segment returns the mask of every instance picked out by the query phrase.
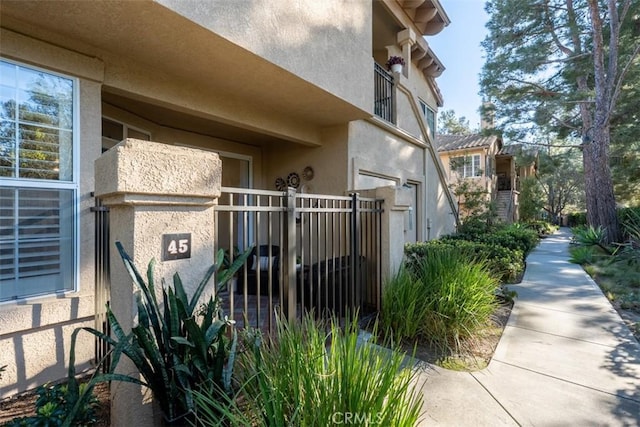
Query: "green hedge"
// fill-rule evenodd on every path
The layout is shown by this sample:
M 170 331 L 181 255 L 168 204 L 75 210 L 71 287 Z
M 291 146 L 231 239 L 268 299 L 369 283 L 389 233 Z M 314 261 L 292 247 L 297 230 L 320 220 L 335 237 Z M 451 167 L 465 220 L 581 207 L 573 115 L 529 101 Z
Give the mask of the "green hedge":
M 540 237 L 546 236 L 558 230 L 558 226 L 546 221 L 542 220 L 532 220 L 527 222 L 523 224 L 528 228 L 535 231 Z
M 568 221 L 568 226 L 571 227 L 575 227 L 581 225 L 586 225 L 587 223 L 586 216 L 586 212 L 581 212 L 577 213 L 571 213 L 567 215 Z
M 442 240 L 465 241 L 470 241 L 500 246 L 513 250 L 519 250 L 522 254 L 523 259 L 537 246 L 539 239 L 537 232 L 521 226 L 507 226 L 488 233 L 477 234 L 469 233 L 459 233 L 452 235 L 443 237 Z
M 438 248 L 450 248 L 467 254 L 471 260 L 482 262 L 486 262 L 491 271 L 501 282 L 506 283 L 513 281 L 524 269 L 524 253 L 519 249 L 511 249 L 494 243 L 471 241 L 462 239 L 452 236 L 445 239 L 414 243 L 405 245 L 405 254 L 407 266 L 411 270 L 415 270 L 419 264 L 421 259 L 427 255 L 429 251 Z

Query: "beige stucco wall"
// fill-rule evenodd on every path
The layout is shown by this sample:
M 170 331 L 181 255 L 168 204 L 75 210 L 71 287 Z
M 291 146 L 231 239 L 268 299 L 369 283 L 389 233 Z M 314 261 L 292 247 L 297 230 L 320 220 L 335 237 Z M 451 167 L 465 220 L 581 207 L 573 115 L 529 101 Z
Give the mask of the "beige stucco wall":
M 264 178 L 264 153 L 269 150 L 269 146 L 259 145 L 256 141 L 256 145 L 251 145 L 205 135 L 199 133 L 177 128 L 180 124 L 178 118 L 175 122 L 176 127 L 164 126 L 143 118 L 133 112 L 124 110 L 115 106 L 103 103 L 102 110 L 103 116 L 116 121 L 150 133 L 153 141 L 167 144 L 193 147 L 220 153 L 231 153 L 251 159 L 252 167 L 253 186 L 257 188 L 266 188 L 267 183 Z
M 447 195 L 446 183 L 438 172 L 439 165 L 433 159 L 428 146 L 413 138 L 400 132 L 392 132 L 392 127 L 386 126 L 379 121 L 359 121 L 350 123 L 349 156 L 349 188 L 364 189 L 360 182 L 368 182 L 368 179 L 362 179 L 361 175 L 375 176 L 395 182 L 400 186 L 408 181 L 419 186 L 419 221 L 417 217 L 418 240 L 424 240 L 453 232 L 455 228 L 455 218 L 452 207 Z M 402 238 L 400 233 L 395 237 Z
M 439 152 L 440 158 L 447 172 L 447 175 L 451 186 L 456 186 L 460 178 L 451 168 L 450 162 L 452 158 L 463 156 L 469 156 L 480 155 L 480 167 L 483 171 L 482 177 L 480 176 L 466 179 L 471 182 L 476 186 L 483 189 L 488 192 L 490 192 L 492 187 L 495 176 L 493 175 L 487 178 L 485 168 L 487 157 L 488 156 L 486 147 L 476 149 L 469 149 L 446 152 Z
M 2 31 L 2 57 L 62 73 L 79 79 L 79 111 L 80 152 L 78 158 L 80 165 L 79 190 L 79 239 L 78 290 L 61 295 L 35 298 L 0 304 L 0 365 L 8 365 L 0 380 L 0 398 L 61 378 L 66 376 L 70 345 L 70 334 L 78 326 L 93 326 L 94 300 L 94 215 L 89 208 L 95 204 L 90 194 L 94 190 L 93 161 L 100 153 L 100 126 L 101 121 L 100 84 L 103 69 L 100 61 L 11 33 Z M 76 358 L 79 369 L 86 368 L 93 355 L 93 340 L 86 337 L 78 343 Z
M 204 2 L 196 0 L 158 0 L 159 3 L 265 59 L 365 110 L 370 111 L 373 104 L 373 94 L 370 89 L 373 76 L 373 66 L 371 49 L 372 31 L 372 7 L 370 1 L 360 0 L 353 1 L 331 0 L 304 0 L 293 2 L 271 0 Z
M 409 180 L 420 185 L 424 206 L 420 231 L 423 239 L 452 231 L 453 225 L 450 202 L 426 143 L 424 127 L 417 115 L 417 97 L 426 101 L 435 109 L 435 98 L 421 74 L 413 73 L 400 81 L 410 93 L 399 102 L 400 130 L 374 124 L 376 120 L 347 121 L 354 116 L 366 117 L 373 107 L 373 69 L 370 1 L 306 0 L 292 4 L 265 0 L 258 2 L 239 1 L 207 2 L 161 0 L 113 3 L 103 9 L 90 2 L 31 2 L 2 4 L 11 16 L 3 16 L 1 37 L 0 55 L 80 78 L 80 126 L 81 138 L 79 291 L 59 298 L 43 298 L 0 305 L 0 365 L 9 365 L 0 383 L 0 397 L 65 376 L 68 357 L 68 332 L 75 326 L 92 325 L 93 301 L 94 216 L 89 209 L 93 204 L 93 163 L 101 151 L 101 114 L 150 132 L 154 141 L 199 147 L 243 155 L 252 158 L 254 187 L 273 189 L 275 179 L 311 166 L 316 175 L 308 184 L 310 192 L 336 194 L 359 188 L 358 177 L 361 171 L 401 184 Z M 194 132 L 143 118 L 135 109 L 124 109 L 101 101 L 101 94 L 106 92 L 202 119 L 240 127 L 273 138 L 266 142 L 235 142 Z M 87 362 L 94 350 L 90 339 L 77 360 Z M 232 67 L 220 67 L 220 63 L 231 63 Z M 37 356 L 24 349 L 39 350 Z
M 265 162 L 265 189 L 275 190 L 275 179 L 280 177 L 286 180 L 287 176 L 293 172 L 298 173 L 302 178 L 302 171 L 309 165 L 314 171 L 314 178 L 309 181 L 301 180 L 305 187 L 304 191 L 317 194 L 337 194 L 341 195 L 349 188 L 347 173 L 348 164 L 347 149 L 349 130 L 346 125 L 324 129 L 322 137 L 322 147 L 311 148 L 288 144 L 279 147 L 273 146 L 266 151 Z

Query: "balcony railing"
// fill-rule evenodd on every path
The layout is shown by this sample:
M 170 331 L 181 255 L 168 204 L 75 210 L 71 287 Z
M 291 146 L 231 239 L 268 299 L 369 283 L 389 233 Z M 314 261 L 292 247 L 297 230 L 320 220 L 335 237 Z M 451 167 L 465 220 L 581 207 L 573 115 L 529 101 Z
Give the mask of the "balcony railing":
M 375 98 L 374 111 L 375 115 L 391 123 L 395 124 L 395 97 L 393 88 L 394 80 L 393 76 L 376 63 L 374 63 L 375 89 L 374 100 Z

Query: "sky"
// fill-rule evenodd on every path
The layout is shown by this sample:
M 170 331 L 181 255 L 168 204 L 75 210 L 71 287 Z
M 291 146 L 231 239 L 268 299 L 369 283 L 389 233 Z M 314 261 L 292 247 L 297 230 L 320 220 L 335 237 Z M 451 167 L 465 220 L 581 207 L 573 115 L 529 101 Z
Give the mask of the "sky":
M 484 26 L 489 17 L 484 10 L 484 0 L 440 0 L 442 5 L 452 22 L 436 36 L 428 36 L 426 40 L 436 55 L 442 62 L 446 68 L 442 75 L 436 80 L 444 99 L 444 105 L 440 111 L 453 109 L 458 117 L 463 116 L 467 118 L 472 129 L 480 126 L 480 115 L 478 111 L 482 101 L 480 96 L 479 77 L 484 61 L 484 53 L 480 45 L 481 41 L 485 38 L 487 31 Z

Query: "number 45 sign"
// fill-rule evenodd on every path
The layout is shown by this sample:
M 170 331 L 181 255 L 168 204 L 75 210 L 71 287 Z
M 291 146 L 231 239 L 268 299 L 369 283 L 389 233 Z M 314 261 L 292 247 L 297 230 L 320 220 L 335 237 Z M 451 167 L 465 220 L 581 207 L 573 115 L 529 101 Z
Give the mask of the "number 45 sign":
M 162 261 L 186 259 L 191 257 L 191 233 L 182 233 L 178 234 L 162 234 Z

